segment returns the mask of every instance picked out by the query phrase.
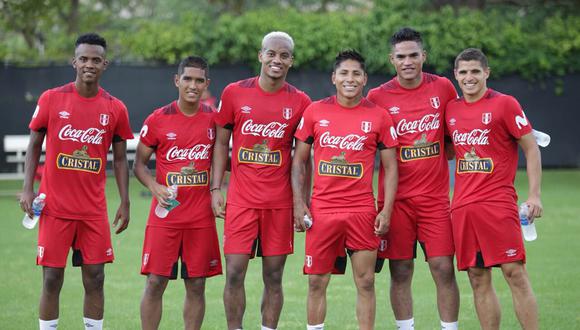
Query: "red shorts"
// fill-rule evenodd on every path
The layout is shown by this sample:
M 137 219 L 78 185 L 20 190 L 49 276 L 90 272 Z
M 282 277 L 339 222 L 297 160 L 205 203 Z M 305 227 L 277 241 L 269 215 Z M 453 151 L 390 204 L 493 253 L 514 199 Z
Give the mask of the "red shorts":
M 283 209 L 258 209 L 248 208 L 227 204 L 226 209 L 226 215 L 224 229 L 224 254 L 248 254 L 253 258 L 256 254 L 259 256 L 272 256 L 293 254 L 293 239 L 294 235 L 293 224 L 293 211 L 291 208 Z
M 472 203 L 456 209 L 452 211 L 452 220 L 453 234 L 456 248 L 457 266 L 459 270 L 465 270 L 471 267 L 489 267 L 517 261 L 525 262 L 525 252 L 519 220 L 517 205 L 509 207 L 488 203 Z
M 423 249 L 426 261 L 429 257 L 450 256 L 454 255 L 454 248 L 450 218 L 449 200 L 439 200 L 423 196 L 417 196 L 411 198 L 395 201 L 393 208 L 389 230 L 382 238 L 381 247 L 378 254 L 380 258 L 385 258 L 397 260 L 406 260 L 416 258 L 417 241 Z
M 311 228 L 306 231 L 305 260 L 303 270 L 304 274 L 343 274 L 346 263 L 346 257 L 345 248 L 353 251 L 368 250 L 375 251 L 379 247 L 380 241 L 378 237 L 374 234 L 374 224 L 377 213 L 313 213 L 313 224 Z
M 38 249 L 37 254 L 37 265 L 59 268 L 65 268 L 66 262 L 70 248 L 73 247 L 73 255 L 72 260 L 73 266 L 80 266 L 84 264 L 100 264 L 109 263 L 114 260 L 114 255 L 111 242 L 109 223 L 106 219 L 86 221 L 80 220 L 70 220 L 58 218 L 43 214 L 39 221 Z
M 205 228 L 187 229 L 179 229 L 151 226 L 146 227 L 143 251 L 141 273 L 145 275 L 151 273 L 157 275 L 163 276 L 173 279 L 177 279 L 178 259 L 181 258 L 181 278 L 209 277 L 222 274 L 221 259 L 219 248 L 219 243 L 217 233 L 215 226 Z

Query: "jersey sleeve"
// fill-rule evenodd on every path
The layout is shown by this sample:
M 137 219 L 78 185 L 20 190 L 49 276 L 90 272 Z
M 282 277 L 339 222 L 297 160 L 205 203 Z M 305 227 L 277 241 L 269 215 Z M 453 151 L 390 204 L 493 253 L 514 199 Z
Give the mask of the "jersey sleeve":
M 217 114 L 215 118 L 215 123 L 219 126 L 228 129 L 233 129 L 235 120 L 234 111 L 234 106 L 233 102 L 234 98 L 234 86 L 229 84 L 222 93 L 219 105 L 217 109 Z
M 297 129 L 294 136 L 297 139 L 308 144 L 312 144 L 314 141 L 314 133 L 313 112 L 313 105 L 307 107 L 303 114 Z
M 159 144 L 159 140 L 155 128 L 155 119 L 154 114 L 150 114 L 146 119 L 140 132 L 140 142 L 147 146 L 147 147 L 154 148 Z
M 32 118 L 29 124 L 29 128 L 34 131 L 44 131 L 48 128 L 49 118 L 50 108 L 49 110 L 50 98 L 50 91 L 45 91 L 40 97 L 37 104 L 36 108 L 32 116 Z
M 458 95 L 454 85 L 453 84 L 450 80 L 444 77 L 443 78 L 444 94 L 446 97 L 446 104 L 458 98 Z
M 519 103 L 516 99 L 510 96 L 506 96 L 503 105 L 504 109 L 503 114 L 504 123 L 508 132 L 512 136 L 516 139 L 519 139 L 526 134 L 531 133 L 532 129 L 531 125 Z
M 118 141 L 127 140 L 133 139 L 134 137 L 132 130 L 130 126 L 128 115 L 128 111 L 126 107 L 122 102 L 117 100 L 116 105 L 117 110 L 118 114 L 118 118 L 115 129 L 114 134 L 114 141 Z
M 377 101 L 377 95 L 376 88 L 374 88 L 370 90 L 367 95 L 367 99 L 372 103 L 378 106 Z
M 398 146 L 399 144 L 395 127 L 392 119 L 390 115 L 384 110 L 380 108 L 383 117 L 382 124 L 379 131 L 378 142 L 378 149 L 381 150 L 388 148 L 392 148 Z

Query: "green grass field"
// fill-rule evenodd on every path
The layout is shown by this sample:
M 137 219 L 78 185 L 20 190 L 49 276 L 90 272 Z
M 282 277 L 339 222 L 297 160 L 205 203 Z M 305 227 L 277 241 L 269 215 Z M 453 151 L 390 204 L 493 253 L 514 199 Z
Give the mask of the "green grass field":
M 580 266 L 579 262 L 580 240 L 575 236 L 580 234 L 580 170 L 544 171 L 543 190 L 544 217 L 537 224 L 539 240 L 527 244 L 528 268 L 539 305 L 541 329 L 580 329 Z M 4 215 L 0 230 L 0 255 L 4 269 L 0 274 L 0 329 L 37 329 L 37 305 L 41 287 L 41 269 L 35 265 L 37 230 L 25 230 L 20 223 L 22 216 L 15 195 L 21 187 L 21 181 L 0 181 L 0 210 Z M 145 278 L 139 274 L 142 243 L 150 200 L 141 194 L 145 189 L 132 178 L 131 185 L 131 223 L 127 231 L 113 238 L 116 262 L 106 267 L 106 294 L 105 329 L 136 329 L 140 328 L 139 305 Z M 307 282 L 301 271 L 304 252 L 304 234 L 297 234 L 295 254 L 289 257 L 284 280 L 285 304 L 279 325 L 280 329 L 304 329 Z M 333 277 L 328 292 L 328 310 L 326 324 L 328 329 L 356 329 L 355 306 L 355 289 L 350 275 Z M 413 285 L 416 329 L 439 329 L 439 320 L 436 309 L 434 285 L 421 256 L 417 261 Z M 82 329 L 82 302 L 83 292 L 79 269 L 71 267 L 69 263 L 61 296 L 59 329 Z M 259 260 L 251 262 L 246 282 L 247 306 L 244 324 L 246 329 L 260 329 L 261 266 Z M 206 297 L 207 303 L 203 329 L 225 329 L 225 321 L 222 302 L 224 276 L 211 278 L 207 282 Z M 181 314 L 184 292 L 182 281 L 178 280 L 170 283 L 164 298 L 164 310 L 160 329 L 178 329 L 183 327 Z M 394 321 L 388 300 L 389 274 L 384 269 L 376 278 L 377 302 L 376 328 L 381 329 L 394 329 Z M 472 300 L 472 295 L 465 273 L 458 273 L 458 280 L 461 294 L 460 327 L 464 329 L 475 329 L 479 328 Z M 509 291 L 499 270 L 494 270 L 494 281 L 502 306 L 502 329 L 518 329 L 519 325 L 514 315 Z M 114 213 L 119 202 L 113 180 L 109 180 L 107 188 L 110 215 Z M 518 172 L 516 184 L 523 200 L 526 196 L 527 186 L 524 172 Z M 224 221 L 217 220 L 220 232 Z

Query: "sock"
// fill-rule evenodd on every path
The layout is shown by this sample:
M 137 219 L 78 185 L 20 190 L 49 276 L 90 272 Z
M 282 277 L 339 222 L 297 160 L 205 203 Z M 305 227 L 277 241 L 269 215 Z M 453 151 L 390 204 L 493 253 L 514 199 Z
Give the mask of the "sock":
M 270 328 L 263 325 L 261 326 L 261 330 L 277 330 L 274 328 Z
M 83 319 L 85 328 L 85 330 L 102 330 L 103 324 L 103 319 L 99 320 L 96 320 L 84 317 Z
M 414 318 L 410 318 L 412 319 L 404 320 L 396 320 L 396 325 L 398 330 L 414 330 Z
M 458 323 L 457 321 L 453 322 L 447 322 L 441 321 L 441 330 L 458 330 Z
M 307 330 L 324 330 L 324 323 L 320 323 L 322 324 L 312 325 L 307 324 Z
M 58 328 L 58 317 L 57 319 L 51 320 L 43 320 L 39 319 L 39 329 L 42 330 L 54 330 Z

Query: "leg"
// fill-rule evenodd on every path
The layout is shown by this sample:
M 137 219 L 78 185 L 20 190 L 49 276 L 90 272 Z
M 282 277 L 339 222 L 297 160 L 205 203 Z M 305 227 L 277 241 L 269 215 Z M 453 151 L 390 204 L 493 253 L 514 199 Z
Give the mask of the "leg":
M 330 274 L 324 274 L 320 275 L 316 274 L 309 274 L 309 288 L 307 300 L 307 321 L 309 325 L 315 325 L 324 323 L 326 312 L 326 292 L 331 276 Z
M 447 322 L 455 322 L 458 320 L 459 306 L 459 292 L 455 276 L 453 261 L 453 256 L 442 256 L 440 257 L 433 257 L 428 259 L 428 262 L 431 273 L 437 289 L 437 301 L 439 314 L 442 321 Z
M 168 278 L 163 276 L 153 274 L 149 274 L 147 277 L 144 293 L 142 298 L 140 310 L 141 314 L 141 322 L 143 330 L 158 329 L 162 313 L 162 297 L 168 283 Z
M 352 262 L 353 274 L 354 279 L 357 289 L 357 303 L 356 312 L 359 325 L 359 329 L 374 329 L 376 305 L 375 289 L 374 284 L 375 276 L 374 271 L 377 253 L 377 251 L 370 251 L 362 250 L 354 252 L 351 258 Z
M 43 268 L 43 284 L 39 307 L 39 318 L 42 320 L 56 320 L 59 316 L 59 297 L 64 279 L 64 268 L 56 268 L 45 266 Z
M 201 328 L 203 321 L 205 310 L 205 280 L 204 276 L 199 278 L 193 278 L 185 279 L 184 281 L 186 289 L 186 296 L 184 304 L 183 317 L 186 330 L 197 330 Z
M 276 330 L 284 300 L 282 285 L 282 280 L 285 262 L 286 262 L 286 255 L 280 255 L 278 256 L 271 256 L 262 258 L 263 269 L 262 273 L 264 284 L 264 289 L 261 306 L 262 320 L 262 325 Z
M 524 264 L 520 262 L 513 262 L 515 263 L 502 264 L 501 268 L 504 276 L 511 290 L 514 307 L 517 317 L 523 329 L 538 329 L 538 308 L 535 296 L 532 290 L 528 275 Z
M 412 278 L 414 269 L 414 259 L 408 259 L 406 260 L 389 260 L 389 267 L 391 276 L 390 297 L 393 312 L 396 320 L 407 320 L 413 318 L 413 307 L 411 289 Z
M 474 295 L 474 302 L 480 325 L 483 330 L 499 329 L 501 314 L 500 304 L 492 284 L 492 274 L 490 268 L 478 268 L 472 267 L 468 269 L 468 274 L 470 282 Z
M 84 317 L 96 320 L 102 320 L 104 311 L 104 289 L 103 291 L 105 277 L 104 268 L 104 264 L 82 264 L 82 278 L 85 291 L 84 304 Z
M 244 282 L 250 256 L 243 254 L 229 254 L 225 256 L 226 264 L 226 280 L 223 297 L 228 329 L 241 329 L 242 325 L 246 302 Z

